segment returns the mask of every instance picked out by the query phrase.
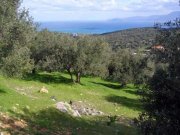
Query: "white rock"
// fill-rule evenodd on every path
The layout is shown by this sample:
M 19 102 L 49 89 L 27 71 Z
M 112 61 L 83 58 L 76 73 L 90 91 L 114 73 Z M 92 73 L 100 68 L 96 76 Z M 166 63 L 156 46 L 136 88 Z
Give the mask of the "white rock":
M 81 115 L 89 115 L 94 116 L 103 115 L 104 113 L 100 111 L 95 110 L 97 109 L 92 108 L 88 108 L 83 105 L 85 104 L 77 104 L 73 103 L 72 105 L 66 102 L 59 102 L 56 104 L 56 108 L 60 111 L 66 113 L 75 117 L 81 117 Z M 80 103 L 79 101 L 78 103 Z
M 77 117 L 81 117 L 81 116 L 78 111 L 74 110 L 73 115 L 73 116 Z
M 43 85 L 43 89 L 42 87 L 41 90 L 38 92 L 48 94 L 49 92 Z
M 59 102 L 56 104 L 56 108 L 60 111 L 65 113 L 68 112 L 68 109 L 66 108 L 64 103 L 63 102 Z

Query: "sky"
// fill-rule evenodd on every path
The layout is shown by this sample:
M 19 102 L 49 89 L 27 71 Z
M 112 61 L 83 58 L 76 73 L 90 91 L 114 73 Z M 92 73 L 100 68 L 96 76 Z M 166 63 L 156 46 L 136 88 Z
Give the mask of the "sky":
M 179 0 L 23 0 L 22 7 L 24 7 L 29 10 L 30 14 L 34 19 L 36 21 L 90 21 L 98 21 L 107 20 L 115 18 L 123 18 L 137 16 L 141 16 L 160 15 L 167 14 L 174 11 L 179 11 L 180 9 L 179 3 L 178 5 Z

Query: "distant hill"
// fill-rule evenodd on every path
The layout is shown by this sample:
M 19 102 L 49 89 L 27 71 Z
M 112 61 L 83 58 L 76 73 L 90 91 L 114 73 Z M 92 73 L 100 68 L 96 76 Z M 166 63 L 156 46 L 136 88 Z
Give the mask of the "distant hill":
M 167 15 L 156 15 L 145 17 L 139 16 L 127 18 L 122 19 L 116 18 L 110 20 L 110 21 L 117 22 L 163 22 L 171 20 L 174 20 L 175 18 L 180 17 L 180 11 L 175 11 L 177 12 L 173 12 Z
M 114 32 L 101 34 L 100 36 L 104 37 L 107 42 L 112 46 L 114 50 L 118 48 L 129 48 L 133 49 L 142 48 L 147 48 L 151 46 L 155 43 L 155 41 L 157 30 L 153 28 L 135 28 L 133 29 L 123 30 Z

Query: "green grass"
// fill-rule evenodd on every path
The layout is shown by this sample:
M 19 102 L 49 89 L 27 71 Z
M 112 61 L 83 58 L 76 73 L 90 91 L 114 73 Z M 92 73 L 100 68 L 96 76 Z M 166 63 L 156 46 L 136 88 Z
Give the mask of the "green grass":
M 132 119 L 138 116 L 138 115 L 142 110 L 141 104 L 139 101 L 139 96 L 136 91 L 138 90 L 132 85 L 129 85 L 125 88 L 120 88 L 119 84 L 106 81 L 99 78 L 83 77 L 81 84 L 72 84 L 70 78 L 68 74 L 60 73 L 40 73 L 34 76 L 30 76 L 23 80 L 13 79 L 8 79 L 0 76 L 0 111 L 5 112 L 14 117 L 21 118 L 25 119 L 29 124 L 25 132 L 29 133 L 30 132 L 34 134 L 41 134 L 42 131 L 38 129 L 44 128 L 48 129 L 45 134 L 65 134 L 69 131 L 74 134 L 81 135 L 90 135 L 94 134 L 101 135 L 111 135 L 122 134 L 126 135 L 130 134 L 137 134 L 137 130 L 124 120 L 124 122 L 118 122 L 111 126 L 107 126 L 106 123 L 108 121 L 107 117 L 89 117 L 75 118 L 59 112 L 54 107 L 56 102 L 52 101 L 50 97 L 54 96 L 60 101 L 82 101 L 87 104 L 98 110 L 102 111 L 107 115 L 117 115 L 125 119 Z M 40 94 L 38 91 L 44 86 L 49 90 L 49 94 Z M 33 125 L 37 125 L 36 129 Z

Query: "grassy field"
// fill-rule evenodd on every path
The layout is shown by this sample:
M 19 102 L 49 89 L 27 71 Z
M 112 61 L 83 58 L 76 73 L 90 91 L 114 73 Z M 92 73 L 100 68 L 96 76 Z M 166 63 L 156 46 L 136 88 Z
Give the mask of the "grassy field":
M 12 79 L 5 78 L 0 75 L 0 111 L 3 112 L 0 116 L 5 115 L 4 117 L 9 116 L 6 119 L 13 121 L 18 120 L 25 121 L 26 123 L 24 128 L 14 128 L 12 122 L 9 128 L 3 128 L 3 130 L 8 130 L 13 134 L 18 134 L 57 135 L 117 135 L 134 135 L 138 134 L 136 129 L 131 123 L 131 119 L 135 118 L 142 110 L 141 104 L 139 101 L 140 96 L 137 93 L 137 89 L 133 85 L 129 85 L 125 88 L 120 88 L 119 84 L 106 81 L 99 78 L 95 78 L 87 77 L 82 78 L 82 84 L 75 84 L 71 83 L 70 77 L 66 74 L 62 73 L 40 73 L 34 76 L 30 76 L 24 80 Z M 66 114 L 60 113 L 55 107 L 56 102 L 51 99 L 52 95 L 56 97 L 58 101 L 81 101 L 91 106 L 96 109 L 101 111 L 105 113 L 105 116 L 99 117 L 86 117 L 76 118 Z M 110 126 L 107 126 L 108 118 L 107 119 L 108 114 L 112 116 L 117 115 L 119 116 L 119 120 L 115 123 Z M 47 88 L 49 92 L 48 94 L 42 94 L 38 92 L 43 86 Z M 4 118 L 0 118 L 1 123 L 3 123 Z

